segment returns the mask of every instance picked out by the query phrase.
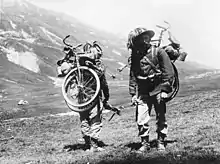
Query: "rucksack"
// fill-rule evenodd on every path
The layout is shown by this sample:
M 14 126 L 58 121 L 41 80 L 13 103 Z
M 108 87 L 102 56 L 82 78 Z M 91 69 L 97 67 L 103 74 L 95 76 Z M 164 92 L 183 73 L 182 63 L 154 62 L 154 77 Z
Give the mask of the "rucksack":
M 158 67 L 158 60 L 157 58 L 158 48 L 154 46 L 152 46 L 151 49 L 151 56 L 150 58 L 143 54 L 143 55 L 134 56 L 133 56 L 135 52 L 131 52 L 131 54 L 129 58 L 128 57 L 128 62 L 131 67 L 132 62 L 134 66 L 133 68 L 135 72 L 139 75 L 138 78 L 141 79 L 148 79 L 154 77 L 156 74 L 157 76 L 162 74 L 161 70 Z M 136 64 L 141 66 L 138 68 L 139 67 L 135 67 L 136 65 Z M 137 71 L 139 72 L 136 72 Z
M 186 54 L 181 55 L 182 53 L 176 49 L 171 45 L 167 45 L 163 47 L 157 47 L 153 45 L 151 47 L 152 58 L 157 58 L 157 56 L 158 50 L 162 48 L 162 49 L 166 50 L 165 51 L 168 55 L 171 61 L 180 60 L 180 61 L 184 61 L 185 57 L 188 54 L 184 55 Z M 161 71 L 157 66 L 158 63 L 156 64 L 153 63 L 151 59 L 150 59 L 146 56 L 142 57 L 144 58 L 154 71 L 156 74 L 160 74 L 161 72 Z M 128 57 L 128 61 L 129 65 L 131 65 L 132 55 L 132 51 L 131 54 L 129 58 Z M 179 58 L 183 57 L 181 56 L 184 56 L 184 59 L 179 59 Z M 157 59 L 155 60 L 159 61 Z

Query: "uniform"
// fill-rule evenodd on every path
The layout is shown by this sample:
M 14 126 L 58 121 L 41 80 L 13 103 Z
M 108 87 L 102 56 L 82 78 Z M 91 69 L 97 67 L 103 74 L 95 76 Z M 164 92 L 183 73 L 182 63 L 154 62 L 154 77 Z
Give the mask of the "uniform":
M 158 146 L 164 146 L 164 140 L 167 135 L 168 130 L 167 125 L 165 114 L 166 114 L 166 105 L 161 96 L 162 92 L 167 94 L 172 91 L 171 84 L 174 77 L 174 71 L 169 57 L 163 48 L 155 48 L 149 44 L 145 44 L 143 49 L 139 51 L 139 45 L 135 45 L 135 39 L 130 37 L 129 39 L 128 48 L 132 49 L 131 54 L 131 63 L 129 81 L 129 92 L 131 96 L 137 98 L 136 113 L 136 119 L 138 127 L 139 135 L 142 141 L 142 146 L 139 151 L 144 151 L 150 148 L 149 141 L 149 129 L 150 131 L 149 123 L 151 110 L 153 105 L 155 107 L 156 117 L 157 122 Z M 151 31 L 143 30 L 138 34 L 142 34 L 145 32 L 151 37 L 155 34 Z M 156 70 L 158 70 L 162 73 L 157 75 Z M 144 79 L 140 77 L 148 77 L 150 78 Z M 151 67 L 153 63 L 156 68 Z M 137 29 L 138 33 L 141 30 Z M 129 42 L 132 40 L 133 43 Z M 149 61 L 152 63 L 151 65 Z

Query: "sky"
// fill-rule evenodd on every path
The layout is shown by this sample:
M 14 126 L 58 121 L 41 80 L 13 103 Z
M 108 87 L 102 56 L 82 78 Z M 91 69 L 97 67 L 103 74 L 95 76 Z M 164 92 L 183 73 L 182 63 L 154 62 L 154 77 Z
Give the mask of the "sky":
M 32 0 L 36 4 L 42 7 L 66 13 L 80 20 L 97 28 L 122 36 L 127 37 L 129 31 L 136 27 L 143 27 L 154 30 L 158 34 L 159 30 L 156 28 L 156 24 L 164 25 L 163 20 L 168 21 L 171 25 L 171 31 L 180 42 L 183 48 L 188 53 L 187 60 L 196 61 L 211 67 L 220 68 L 220 47 L 219 43 L 220 33 L 220 19 L 218 18 L 220 15 L 220 0 Z

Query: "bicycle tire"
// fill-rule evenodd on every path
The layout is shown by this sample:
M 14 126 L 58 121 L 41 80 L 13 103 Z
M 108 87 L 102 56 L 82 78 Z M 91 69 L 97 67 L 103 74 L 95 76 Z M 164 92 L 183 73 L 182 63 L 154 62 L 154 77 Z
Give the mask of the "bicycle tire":
M 100 89 L 100 81 L 98 76 L 96 72 L 90 68 L 89 68 L 85 66 L 80 66 L 79 69 L 80 71 L 84 70 L 91 74 L 96 82 L 95 91 L 94 95 L 87 101 L 82 103 L 78 103 L 78 104 L 72 101 L 72 99 L 70 99 L 67 92 L 68 92 L 68 88 L 70 84 L 73 80 L 75 77 L 76 79 L 77 71 L 78 71 L 77 68 L 72 69 L 66 76 L 62 85 L 62 93 L 64 98 L 67 105 L 70 109 L 75 111 L 78 112 L 82 112 L 87 110 L 90 108 L 94 107 L 94 106 L 96 103 L 97 99 L 99 95 Z M 77 83 L 77 87 L 79 86 Z M 75 101 L 78 99 L 74 99 Z M 88 86 L 87 88 L 89 88 Z
M 168 98 L 167 98 L 163 101 L 168 102 L 174 98 L 177 94 L 179 90 L 180 85 L 179 84 L 179 78 L 177 69 L 175 65 L 174 64 L 173 62 L 172 64 L 174 71 L 174 79 L 172 87 L 173 87 L 173 91 L 168 95 Z

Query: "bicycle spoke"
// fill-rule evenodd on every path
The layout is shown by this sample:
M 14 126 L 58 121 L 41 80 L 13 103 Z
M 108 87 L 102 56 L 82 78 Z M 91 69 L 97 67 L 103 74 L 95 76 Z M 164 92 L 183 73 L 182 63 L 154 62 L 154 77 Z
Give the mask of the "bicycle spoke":
M 76 83 L 79 84 L 79 77 L 77 71 L 75 74 Z
M 92 86 L 96 86 L 96 81 L 94 81 L 94 82 L 87 86 L 87 87 L 92 88 Z
M 80 83 L 81 84 L 83 84 L 84 79 L 83 75 L 84 77 L 84 75 L 83 71 L 84 73 L 83 69 L 80 69 L 81 74 Z
M 84 91 L 87 91 L 85 90 L 90 91 L 94 91 L 95 93 L 95 90 L 89 87 L 83 87 L 85 88 Z
M 86 100 L 87 98 L 87 101 L 92 98 L 95 93 L 95 91 L 91 88 L 85 88 L 83 92 L 81 93 L 84 94 L 85 98 Z
M 88 94 L 84 92 L 83 94 L 87 97 L 85 98 L 87 98 L 91 99 L 92 97 L 92 95 L 88 95 Z M 87 101 L 88 101 L 88 100 L 87 99 Z
M 78 68 L 80 69 L 75 70 L 66 80 L 67 81 L 66 86 L 66 92 L 69 99 L 73 104 L 81 106 L 85 103 L 92 100 L 96 94 L 97 90 L 97 83 L 96 78 L 90 70 L 84 69 Z
M 90 83 L 93 78 L 92 76 L 84 85 L 85 86 L 86 86 Z
M 95 94 L 95 90 L 94 90 L 90 88 L 86 88 L 84 91 L 84 93 L 91 95 L 94 95 Z
M 80 92 L 78 98 L 78 102 L 79 104 L 83 103 L 84 97 L 83 98 L 83 94 L 84 93 Z
M 89 81 L 92 77 L 89 75 L 85 75 L 85 79 L 83 85 L 83 86 L 87 85 Z

